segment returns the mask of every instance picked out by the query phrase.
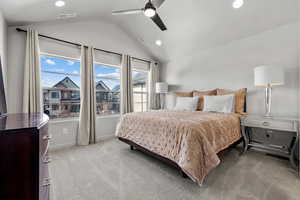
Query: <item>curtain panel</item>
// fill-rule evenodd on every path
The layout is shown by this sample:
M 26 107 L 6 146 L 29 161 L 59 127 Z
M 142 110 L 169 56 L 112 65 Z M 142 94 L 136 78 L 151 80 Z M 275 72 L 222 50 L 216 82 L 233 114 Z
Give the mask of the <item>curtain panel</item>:
M 158 109 L 160 104 L 159 100 L 159 96 L 160 95 L 156 94 L 156 83 L 159 82 L 159 68 L 157 63 L 151 62 L 150 66 L 149 83 L 149 97 L 148 102 L 149 110 L 154 109 Z
M 94 66 L 93 62 L 94 58 L 94 49 L 91 47 L 81 46 L 81 58 L 80 75 L 81 79 L 80 98 L 80 112 L 79 129 L 77 141 L 78 145 L 86 145 L 91 144 L 96 142 L 96 98 L 95 89 L 94 70 Z
M 39 43 L 38 32 L 34 30 L 30 29 L 27 29 L 26 43 L 25 58 L 24 72 L 23 97 L 23 112 L 25 113 L 42 112 L 42 96 L 40 76 L 40 54 Z
M 132 76 L 132 72 L 131 57 L 128 55 L 124 55 L 122 56 L 121 75 L 121 114 L 125 114 L 128 113 L 133 112 L 133 95 Z

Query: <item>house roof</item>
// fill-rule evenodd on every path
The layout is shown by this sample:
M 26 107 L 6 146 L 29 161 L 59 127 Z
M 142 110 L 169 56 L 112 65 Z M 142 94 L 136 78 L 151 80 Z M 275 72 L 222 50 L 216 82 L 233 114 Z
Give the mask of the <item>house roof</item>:
M 60 81 L 52 87 L 55 88 L 68 88 L 72 89 L 76 88 L 74 89 L 79 89 L 79 86 L 68 77 L 65 77 L 64 79 Z
M 96 91 L 100 91 L 109 92 L 111 91 L 109 87 L 101 80 L 97 82 L 96 85 Z

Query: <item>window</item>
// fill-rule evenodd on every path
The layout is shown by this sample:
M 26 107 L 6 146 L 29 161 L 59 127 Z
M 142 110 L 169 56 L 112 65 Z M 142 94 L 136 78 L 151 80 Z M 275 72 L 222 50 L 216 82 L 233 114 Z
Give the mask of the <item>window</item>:
M 55 111 L 59 109 L 59 105 L 57 104 L 52 104 L 52 110 Z
M 148 107 L 148 72 L 146 71 L 141 71 L 133 70 L 132 72 L 133 90 L 134 112 L 143 112 L 147 111 Z
M 80 62 L 78 59 L 74 59 L 55 56 L 45 55 L 41 55 L 40 59 L 41 63 L 41 77 L 43 92 L 43 107 L 45 112 L 49 114 L 50 118 L 56 118 L 77 117 L 79 116 L 80 106 Z
M 110 66 L 96 63 L 95 66 L 95 76 L 96 98 L 96 107 L 97 115 L 104 115 L 119 114 L 120 112 L 120 71 L 118 66 Z
M 58 99 L 59 97 L 59 92 L 51 92 L 51 98 L 54 99 Z

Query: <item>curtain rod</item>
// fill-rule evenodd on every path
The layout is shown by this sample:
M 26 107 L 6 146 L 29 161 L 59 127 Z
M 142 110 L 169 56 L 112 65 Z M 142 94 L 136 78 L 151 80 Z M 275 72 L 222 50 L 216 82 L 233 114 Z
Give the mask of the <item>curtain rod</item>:
M 55 38 L 50 36 L 39 34 L 37 35 L 40 37 L 41 37 L 57 41 L 69 44 L 76 46 L 82 46 L 82 45 L 78 43 L 72 42 L 66 40 L 58 39 L 60 38 Z M 107 53 L 110 53 L 121 56 L 123 55 L 120 53 L 115 52 L 102 49 L 96 48 L 93 49 Z M 131 57 L 134 59 L 146 62 L 151 63 L 151 61 L 147 60 L 134 57 Z M 17 31 L 20 32 L 26 32 L 27 34 L 27 30 L 24 30 L 20 28 L 16 28 Z

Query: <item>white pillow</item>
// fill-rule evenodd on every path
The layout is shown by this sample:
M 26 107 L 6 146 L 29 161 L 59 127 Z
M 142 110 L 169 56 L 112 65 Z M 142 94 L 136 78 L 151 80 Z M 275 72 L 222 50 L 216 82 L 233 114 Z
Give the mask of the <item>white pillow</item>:
M 174 110 L 181 110 L 196 111 L 199 99 L 198 95 L 197 97 L 177 97 L 176 102 L 176 106 L 175 104 Z
M 204 96 L 204 106 L 203 111 L 208 112 L 218 112 L 227 113 L 231 113 L 235 111 L 234 95 L 232 93 L 231 95 L 227 95 L 209 96 Z

